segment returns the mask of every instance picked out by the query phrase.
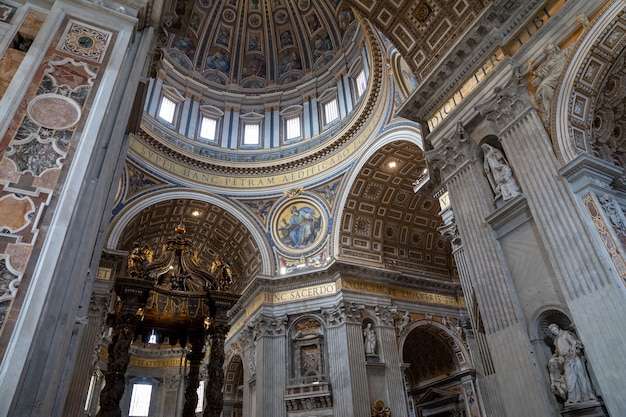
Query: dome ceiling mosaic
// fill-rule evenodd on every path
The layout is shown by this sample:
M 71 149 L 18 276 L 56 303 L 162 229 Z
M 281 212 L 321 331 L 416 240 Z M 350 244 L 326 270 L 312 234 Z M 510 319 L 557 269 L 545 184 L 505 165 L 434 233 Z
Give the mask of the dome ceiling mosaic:
M 184 36 L 170 36 L 168 50 L 169 60 L 186 70 L 201 75 L 204 80 L 220 85 L 238 84 L 243 89 L 256 89 L 276 85 L 286 85 L 298 82 L 308 75 L 316 76 L 331 62 L 341 55 L 341 50 L 352 40 L 358 24 L 350 8 L 339 0 L 266 0 L 228 1 L 197 0 L 192 11 L 188 28 Z

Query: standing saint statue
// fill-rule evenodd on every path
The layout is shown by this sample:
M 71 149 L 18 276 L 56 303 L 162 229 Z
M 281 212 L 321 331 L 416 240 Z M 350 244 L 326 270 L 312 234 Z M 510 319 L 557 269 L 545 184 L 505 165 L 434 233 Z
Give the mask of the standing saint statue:
M 596 400 L 587 371 L 586 370 L 583 358 L 583 346 L 579 339 L 572 333 L 566 330 L 562 330 L 557 324 L 553 323 L 547 327 L 555 337 L 554 342 L 555 351 L 548 365 L 550 371 L 551 387 L 554 393 L 562 397 L 566 392 L 565 405 Z
M 518 186 L 506 159 L 500 150 L 488 144 L 484 143 L 481 147 L 484 153 L 484 161 L 483 165 L 485 173 L 497 199 L 501 196 L 504 201 L 510 200 L 520 194 Z
M 364 341 L 364 345 L 366 356 L 376 356 L 376 345 L 377 343 L 375 331 L 372 327 L 372 323 L 367 323 L 367 326 L 363 329 Z
M 561 50 L 555 43 L 549 43 L 544 49 L 546 56 L 546 61 L 541 64 L 537 70 L 533 71 L 532 79 L 531 81 L 532 85 L 537 86 L 535 97 L 539 104 L 543 122 L 548 126 L 550 117 L 551 105 L 555 90 L 557 86 L 560 75 L 571 48 Z

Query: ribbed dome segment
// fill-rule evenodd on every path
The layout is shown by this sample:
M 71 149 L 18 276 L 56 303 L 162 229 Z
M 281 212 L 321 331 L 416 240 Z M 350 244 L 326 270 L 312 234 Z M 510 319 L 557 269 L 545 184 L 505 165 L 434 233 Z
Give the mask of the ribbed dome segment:
M 357 22 L 350 8 L 343 2 L 332 0 L 227 0 L 221 1 L 197 0 L 191 15 L 189 26 L 184 36 L 169 36 L 169 60 L 188 71 L 199 73 L 207 81 L 221 85 L 237 84 L 241 88 L 256 89 L 295 83 L 309 74 L 321 73 L 341 52 L 342 47 L 353 37 L 357 26 Z

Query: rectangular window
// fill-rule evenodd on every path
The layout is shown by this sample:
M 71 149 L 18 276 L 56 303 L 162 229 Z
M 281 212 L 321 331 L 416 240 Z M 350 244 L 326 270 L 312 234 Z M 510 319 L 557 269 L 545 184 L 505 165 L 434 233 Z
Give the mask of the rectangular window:
M 364 69 L 362 69 L 359 73 L 356 79 L 357 96 L 360 97 L 365 91 L 367 87 L 367 81 Z
M 259 145 L 260 141 L 260 124 L 252 123 L 245 123 L 244 126 L 244 132 L 243 145 Z
M 203 411 L 204 397 L 204 380 L 201 380 L 199 384 L 197 391 L 198 398 L 198 402 L 195 411 L 195 413 L 200 413 Z
M 339 116 L 338 105 L 337 100 L 336 98 L 325 104 L 324 105 L 325 124 L 328 124 L 337 119 Z
M 161 103 L 158 116 L 169 123 L 173 123 L 176 107 L 176 103 L 167 97 L 163 97 Z
M 133 386 L 130 405 L 129 417 L 149 417 L 150 400 L 151 400 L 152 385 L 146 384 L 134 384 Z
M 217 120 L 204 116 L 202 116 L 201 124 L 200 137 L 206 139 L 211 140 L 215 140 L 216 138 Z
M 286 138 L 287 140 L 295 138 L 301 136 L 301 132 L 300 115 L 286 120 Z

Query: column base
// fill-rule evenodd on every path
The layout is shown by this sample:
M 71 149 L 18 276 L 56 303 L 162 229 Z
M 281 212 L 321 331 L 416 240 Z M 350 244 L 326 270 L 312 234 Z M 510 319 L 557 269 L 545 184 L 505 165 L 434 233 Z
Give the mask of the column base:
M 562 417 L 608 417 L 608 414 L 603 404 L 599 401 L 588 401 L 586 402 L 578 403 L 565 406 L 561 413 Z

